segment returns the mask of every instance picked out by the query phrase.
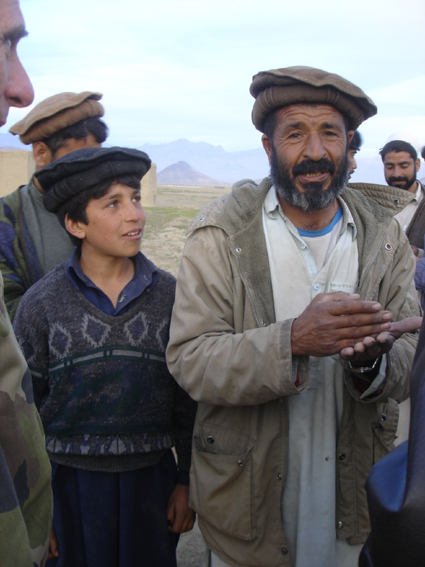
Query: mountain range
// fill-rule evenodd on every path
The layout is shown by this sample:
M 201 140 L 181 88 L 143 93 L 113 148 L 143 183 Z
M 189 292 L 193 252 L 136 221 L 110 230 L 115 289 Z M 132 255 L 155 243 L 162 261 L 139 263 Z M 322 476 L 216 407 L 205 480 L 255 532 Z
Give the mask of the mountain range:
M 184 139 L 180 139 L 172 142 L 160 144 L 152 144 L 148 143 L 138 146 L 139 150 L 145 151 L 157 166 L 158 177 L 164 169 L 179 162 L 184 162 L 196 171 L 197 176 L 201 175 L 212 179 L 208 184 L 232 183 L 238 180 L 245 179 L 260 180 L 269 173 L 269 165 L 266 155 L 262 147 L 250 150 L 231 152 L 226 151 L 221 145 L 217 146 L 204 142 L 194 142 Z M 358 168 L 350 181 L 356 182 L 385 183 L 382 164 L 380 157 L 362 158 L 360 153 L 356 156 Z M 19 138 L 8 133 L 0 133 L 0 149 L 29 149 L 29 147 L 21 144 Z M 194 179 L 193 184 L 202 184 Z M 418 176 L 422 178 L 423 169 Z M 180 184 L 176 180 L 174 184 Z

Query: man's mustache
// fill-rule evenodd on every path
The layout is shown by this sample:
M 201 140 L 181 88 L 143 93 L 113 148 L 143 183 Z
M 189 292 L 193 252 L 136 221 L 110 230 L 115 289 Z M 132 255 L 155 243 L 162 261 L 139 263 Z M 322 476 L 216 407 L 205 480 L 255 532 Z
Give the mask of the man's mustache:
M 322 159 L 316 161 L 309 159 L 307 159 L 298 164 L 294 166 L 292 172 L 294 176 L 308 174 L 318 172 L 328 172 L 334 175 L 335 169 L 334 164 L 329 160 L 325 158 L 320 158 Z
M 405 183 L 409 181 L 410 180 L 406 177 L 391 177 L 390 176 L 389 181 L 390 186 L 392 182 L 405 182 Z

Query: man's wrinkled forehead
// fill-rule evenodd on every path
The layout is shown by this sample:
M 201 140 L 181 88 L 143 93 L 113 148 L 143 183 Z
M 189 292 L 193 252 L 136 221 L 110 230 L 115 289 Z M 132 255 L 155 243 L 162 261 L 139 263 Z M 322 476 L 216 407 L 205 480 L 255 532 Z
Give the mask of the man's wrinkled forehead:
M 337 109 L 331 105 L 325 104 L 303 103 L 301 104 L 295 104 L 283 107 L 276 110 L 276 123 L 286 128 L 299 128 L 308 124 L 318 127 L 325 127 L 338 129 L 345 131 L 347 121 L 343 114 Z

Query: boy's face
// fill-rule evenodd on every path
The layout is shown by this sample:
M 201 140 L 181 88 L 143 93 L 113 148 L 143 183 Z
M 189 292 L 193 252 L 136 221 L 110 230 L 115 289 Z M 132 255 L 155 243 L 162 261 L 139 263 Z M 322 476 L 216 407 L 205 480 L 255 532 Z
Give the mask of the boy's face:
M 88 224 L 79 223 L 82 232 L 80 237 L 84 239 L 82 249 L 98 256 L 119 258 L 135 256 L 139 250 L 144 228 L 146 221 L 146 216 L 141 203 L 141 191 L 122 184 L 113 184 L 106 195 L 98 199 L 91 199 L 86 208 Z

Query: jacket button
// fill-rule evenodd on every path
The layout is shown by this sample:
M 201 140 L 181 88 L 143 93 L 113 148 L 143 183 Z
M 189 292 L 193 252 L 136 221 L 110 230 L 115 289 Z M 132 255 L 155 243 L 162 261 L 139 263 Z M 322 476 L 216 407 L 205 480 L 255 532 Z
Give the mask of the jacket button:
M 345 459 L 345 453 L 341 453 L 339 456 L 339 460 L 342 461 Z
M 281 551 L 283 555 L 287 555 L 288 553 L 288 549 L 284 547 L 283 548 L 282 546 Z
M 344 527 L 344 523 L 341 521 L 340 520 L 337 524 L 337 528 L 340 529 Z
M 210 444 L 213 444 L 215 440 L 216 439 L 212 436 L 208 436 L 207 438 L 207 442 Z
M 238 460 L 237 462 L 238 466 L 242 467 L 243 465 L 243 461 L 242 460 Z
M 392 245 L 390 243 L 386 243 L 385 245 L 385 249 L 388 251 L 391 251 L 392 249 Z
M 387 420 L 387 416 L 386 414 L 382 414 L 381 419 L 382 421 L 386 421 Z
M 277 478 L 278 480 L 282 480 L 282 478 L 283 478 L 281 473 L 277 473 Z

